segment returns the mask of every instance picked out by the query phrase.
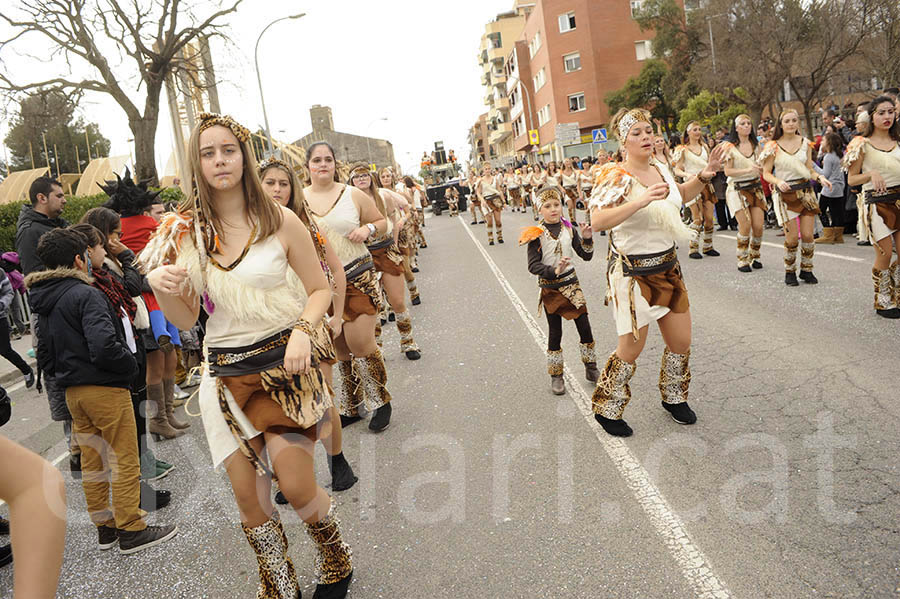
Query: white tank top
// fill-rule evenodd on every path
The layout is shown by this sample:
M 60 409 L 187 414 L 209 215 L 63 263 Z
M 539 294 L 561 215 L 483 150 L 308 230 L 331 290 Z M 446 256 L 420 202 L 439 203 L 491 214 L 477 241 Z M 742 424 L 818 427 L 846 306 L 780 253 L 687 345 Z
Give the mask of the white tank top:
M 686 146 L 683 147 L 683 155 L 684 171 L 691 175 L 696 175 L 704 170 L 707 164 L 709 156 L 708 152 L 705 147 L 701 147 L 701 153 L 698 155 Z
M 482 179 L 481 184 L 481 193 L 482 197 L 486 197 L 495 195 L 499 195 L 498 191 L 491 181 L 489 181 Z
M 560 172 L 560 179 L 564 187 L 575 187 L 577 184 L 577 173 L 573 172 L 572 176 L 564 173 Z
M 793 153 L 788 153 L 779 143 L 775 156 L 773 171 L 778 178 L 787 182 L 810 179 L 812 175 L 806 165 L 809 145 L 809 141 L 803 138 L 798 149 Z
M 870 144 L 864 144 L 864 158 L 861 170 L 861 174 L 875 170 L 883 177 L 886 187 L 894 187 L 900 185 L 900 144 L 895 144 L 890 152 L 885 152 L 876 148 Z M 863 185 L 863 190 L 869 190 L 873 188 L 872 183 L 868 182 Z
M 358 210 L 352 199 L 352 186 L 346 186 L 338 201 L 325 215 L 319 216 L 313 212 L 313 217 L 321 231 L 335 251 L 344 266 L 357 259 L 370 254 L 364 243 L 353 243 L 347 237 L 352 231 L 360 227 L 360 219 Z

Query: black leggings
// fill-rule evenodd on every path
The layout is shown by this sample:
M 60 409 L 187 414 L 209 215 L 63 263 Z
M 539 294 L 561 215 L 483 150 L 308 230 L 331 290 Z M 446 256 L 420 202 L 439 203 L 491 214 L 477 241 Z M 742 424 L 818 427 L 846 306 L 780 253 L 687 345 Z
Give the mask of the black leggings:
M 12 348 L 10 340 L 10 333 L 8 320 L 5 314 L 0 319 L 0 356 L 5 358 L 24 374 L 31 372 L 31 369 L 21 356 Z
M 562 317 L 557 314 L 546 313 L 549 328 L 548 339 L 548 350 L 553 351 L 557 351 L 561 349 L 562 330 Z M 577 329 L 579 334 L 581 343 L 589 343 L 593 342 L 593 338 L 588 315 L 586 312 L 574 320 Z
M 830 197 L 823 194 L 819 197 L 820 217 L 823 227 L 844 227 L 844 209 L 845 197 Z

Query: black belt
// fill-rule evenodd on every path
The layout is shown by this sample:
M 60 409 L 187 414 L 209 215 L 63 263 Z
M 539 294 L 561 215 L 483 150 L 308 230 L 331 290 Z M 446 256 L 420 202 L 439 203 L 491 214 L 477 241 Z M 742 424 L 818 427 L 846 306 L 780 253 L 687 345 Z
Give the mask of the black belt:
M 629 255 L 622 255 L 623 273 L 626 276 L 638 275 L 638 276 L 655 274 L 667 271 L 678 264 L 677 253 L 674 244 L 670 249 L 651 254 Z M 609 268 L 613 268 L 617 260 L 619 254 L 610 248 Z
M 877 194 L 872 190 L 866 190 L 865 195 L 865 200 L 866 204 L 889 203 L 893 203 L 897 202 L 900 203 L 900 186 L 889 187 L 883 194 Z
M 285 349 L 292 333 L 292 329 L 286 329 L 248 346 L 228 348 L 218 348 L 212 347 L 208 348 L 210 373 L 215 377 L 226 376 L 237 376 L 262 372 L 278 366 L 284 362 Z
M 356 278 L 368 270 L 374 269 L 374 263 L 371 255 L 366 255 L 368 256 L 361 257 L 344 266 L 345 273 L 345 277 L 348 282 Z
M 378 241 L 366 246 L 370 251 L 381 250 L 389 247 L 394 241 L 392 237 L 388 237 L 380 241 Z
M 760 188 L 762 187 L 761 183 L 758 179 L 754 181 L 741 182 L 735 181 L 734 184 L 735 190 L 740 191 L 747 191 Z
M 492 195 L 484 196 L 485 201 L 494 201 L 492 200 L 497 199 L 500 197 L 499 194 L 494 194 Z
M 539 287 L 543 289 L 557 289 L 579 282 L 574 268 L 553 279 L 546 279 L 539 276 L 538 283 Z
M 790 187 L 790 191 L 797 191 L 810 188 L 812 187 L 812 183 L 808 180 L 803 180 L 799 181 L 795 181 L 791 182 L 792 181 L 787 182 Z

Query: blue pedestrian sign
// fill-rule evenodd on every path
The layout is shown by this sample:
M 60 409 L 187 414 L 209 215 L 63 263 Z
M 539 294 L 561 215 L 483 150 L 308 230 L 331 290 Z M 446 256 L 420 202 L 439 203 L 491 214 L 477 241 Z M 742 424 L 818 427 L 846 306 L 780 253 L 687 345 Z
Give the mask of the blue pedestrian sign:
M 604 143 L 608 141 L 606 128 L 601 128 L 592 130 L 592 143 Z

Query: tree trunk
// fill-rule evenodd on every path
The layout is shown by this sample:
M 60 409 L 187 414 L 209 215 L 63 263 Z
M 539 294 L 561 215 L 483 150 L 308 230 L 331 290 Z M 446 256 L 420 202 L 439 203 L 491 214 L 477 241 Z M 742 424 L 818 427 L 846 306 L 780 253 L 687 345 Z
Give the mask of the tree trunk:
M 805 100 L 801 100 L 801 103 L 804 109 L 806 125 L 807 134 L 807 138 L 813 142 L 815 136 L 813 130 L 811 114 L 812 108 L 813 99 L 807 99 Z
M 134 136 L 135 152 L 135 175 L 138 181 L 148 180 L 150 185 L 157 186 L 159 182 L 155 161 L 155 137 L 158 125 L 159 109 L 159 99 L 161 91 L 161 86 L 157 84 L 149 84 L 143 116 L 140 120 L 129 122 L 130 127 Z

